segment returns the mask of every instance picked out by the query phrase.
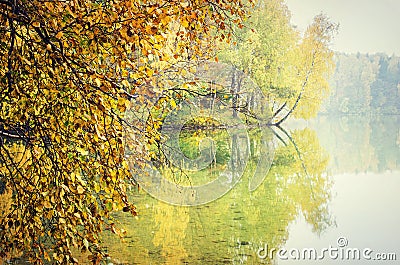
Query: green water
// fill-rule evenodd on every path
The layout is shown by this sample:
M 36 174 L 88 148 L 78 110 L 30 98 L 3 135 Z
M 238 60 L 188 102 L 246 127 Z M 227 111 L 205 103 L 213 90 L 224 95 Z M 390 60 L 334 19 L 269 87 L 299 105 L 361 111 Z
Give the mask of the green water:
M 238 184 L 222 198 L 202 206 L 184 207 L 170 205 L 153 198 L 141 190 L 132 191 L 131 199 L 136 203 L 140 215 L 136 218 L 122 213 L 116 217 L 127 232 L 124 242 L 108 233 L 104 233 L 104 242 L 114 264 L 286 264 L 284 261 L 259 257 L 256 252 L 267 243 L 269 248 L 280 248 L 300 242 L 306 242 L 311 238 L 318 238 L 319 242 L 313 241 L 316 246 L 332 243 L 328 241 L 341 234 L 341 227 L 356 217 L 360 209 L 352 209 L 343 214 L 346 202 L 339 203 L 335 200 L 338 193 L 344 198 L 352 194 L 353 198 L 365 193 L 362 185 L 357 189 L 348 189 L 362 180 L 353 177 L 367 174 L 377 191 L 382 178 L 382 186 L 395 179 L 394 185 L 398 184 L 400 165 L 400 118 L 396 116 L 372 118 L 348 117 L 337 118 L 324 117 L 308 122 L 292 122 L 287 124 L 286 129 L 288 135 L 276 129 L 283 141 L 275 138 L 276 147 L 272 166 L 262 183 L 255 191 L 250 192 L 248 186 L 256 170 L 257 152 L 255 146 L 260 143 L 257 134 L 250 136 L 250 146 L 252 151 L 244 173 Z M 205 180 L 209 179 L 223 166 L 216 162 L 214 168 L 207 168 L 201 172 L 197 172 L 191 177 Z M 378 221 L 371 224 L 365 232 L 380 228 L 385 235 L 385 229 Z M 381 210 L 397 220 L 396 209 Z M 380 198 L 372 195 L 365 198 L 365 206 L 373 198 L 375 204 Z M 393 195 L 398 194 L 399 186 L 392 186 Z M 181 141 L 187 144 L 191 137 L 187 135 Z M 368 219 L 376 216 L 371 212 L 364 217 Z M 339 264 L 321 260 L 319 264 Z M 345 174 L 349 174 L 349 185 L 346 185 Z M 353 238 L 363 242 L 357 234 L 353 234 Z M 388 234 L 399 235 L 399 229 Z M 382 177 L 389 172 L 390 176 L 389 180 Z M 335 185 L 335 179 L 340 180 L 340 185 Z M 220 154 L 222 161 L 226 154 Z M 235 148 L 230 142 L 231 150 Z M 344 224 L 337 221 L 343 219 Z

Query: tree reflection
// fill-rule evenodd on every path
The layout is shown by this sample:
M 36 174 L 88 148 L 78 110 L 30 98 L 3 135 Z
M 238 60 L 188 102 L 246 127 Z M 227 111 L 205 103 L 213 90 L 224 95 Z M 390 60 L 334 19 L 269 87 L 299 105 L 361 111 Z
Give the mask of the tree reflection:
M 294 130 L 290 135 L 283 130 L 288 137 L 291 143 L 279 149 L 276 155 L 276 167 L 272 169 L 272 174 L 280 174 L 284 176 L 287 193 L 285 192 L 303 215 L 308 223 L 312 225 L 313 231 L 319 234 L 327 227 L 331 225 L 332 223 L 327 204 L 331 197 L 329 191 L 332 183 L 330 182 L 326 171 L 329 161 L 329 154 L 321 147 L 315 131 L 307 128 L 302 130 Z
M 202 206 L 194 207 L 171 206 L 136 191 L 133 195 L 141 215 L 138 221 L 127 216 L 118 216 L 127 232 L 125 243 L 117 244 L 114 239 L 108 250 L 112 256 L 129 264 L 182 264 L 186 262 L 192 264 L 218 264 L 223 263 L 244 264 L 273 263 L 270 259 L 260 260 L 256 251 L 267 243 L 270 248 L 278 248 L 284 246 L 289 234 L 289 225 L 301 215 L 318 235 L 334 223 L 327 205 L 331 197 L 330 190 L 331 182 L 326 171 L 329 160 L 328 154 L 321 146 L 315 132 L 309 129 L 289 131 L 276 132 L 282 140 L 276 148 L 274 161 L 269 173 L 261 185 L 254 192 L 249 192 L 248 185 L 256 168 L 259 156 L 264 155 L 259 151 L 264 141 L 257 132 L 252 132 L 248 145 L 234 146 L 230 143 L 230 149 L 238 149 L 248 148 L 250 155 L 244 174 L 237 186 L 224 196 L 217 200 Z M 222 171 L 217 160 L 212 166 L 213 172 Z M 132 251 L 120 251 L 128 246 Z M 209 168 L 204 170 L 204 175 L 211 172 Z M 111 238 L 105 238 L 106 243 L 110 243 Z M 186 139 L 183 143 L 193 141 Z M 214 135 L 218 140 L 218 132 Z
M 154 218 L 156 230 L 153 239 L 153 243 L 155 247 L 161 247 L 161 255 L 165 260 L 164 264 L 179 264 L 183 260 L 187 258 L 189 253 L 185 248 L 186 244 L 185 243 L 187 225 L 190 219 L 186 208 L 180 207 L 175 207 L 159 201 L 156 208 L 155 206 Z

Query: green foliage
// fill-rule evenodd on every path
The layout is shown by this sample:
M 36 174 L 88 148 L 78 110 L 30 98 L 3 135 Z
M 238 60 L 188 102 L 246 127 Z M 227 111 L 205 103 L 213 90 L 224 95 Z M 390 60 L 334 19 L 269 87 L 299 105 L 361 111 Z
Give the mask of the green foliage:
M 316 16 L 313 22 L 302 36 L 290 23 L 290 13 L 283 0 L 267 0 L 261 2 L 254 11 L 250 19 L 246 21 L 245 26 L 236 30 L 237 39 L 235 43 L 223 46 L 219 56 L 221 60 L 231 63 L 250 76 L 261 89 L 266 97 L 271 108 L 271 112 L 276 114 L 274 118 L 277 122 L 286 116 L 292 115 L 297 118 L 303 118 L 307 119 L 316 115 L 323 100 L 328 96 L 329 88 L 328 79 L 333 70 L 333 53 L 330 49 L 331 40 L 338 27 L 323 15 Z M 286 108 L 278 110 L 284 104 Z
M 184 155 L 191 159 L 196 159 L 200 155 L 199 146 L 200 142 L 206 138 L 213 138 L 216 155 L 215 153 L 215 163 L 220 165 L 224 165 L 229 161 L 230 157 L 230 146 L 229 135 L 224 130 L 220 130 L 212 132 L 205 132 L 201 130 L 198 130 L 193 132 L 187 131 L 181 132 L 180 137 L 180 147 Z

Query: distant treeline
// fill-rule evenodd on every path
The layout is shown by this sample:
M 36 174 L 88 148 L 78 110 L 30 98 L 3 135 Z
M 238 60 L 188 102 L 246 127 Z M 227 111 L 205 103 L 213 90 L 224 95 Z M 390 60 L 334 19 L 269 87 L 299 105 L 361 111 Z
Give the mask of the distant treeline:
M 400 114 L 400 57 L 386 55 L 382 53 L 372 54 L 348 54 L 338 53 L 335 55 L 336 69 L 330 81 L 331 91 L 331 95 L 326 101 L 321 111 L 322 113 L 337 114 L 364 114 L 368 113 L 379 114 Z

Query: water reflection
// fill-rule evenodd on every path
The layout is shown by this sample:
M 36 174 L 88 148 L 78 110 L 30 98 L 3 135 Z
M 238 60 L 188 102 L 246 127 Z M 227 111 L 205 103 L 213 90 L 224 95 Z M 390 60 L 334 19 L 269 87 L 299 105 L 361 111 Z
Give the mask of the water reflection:
M 270 171 L 260 186 L 253 192 L 248 191 L 249 183 L 256 169 L 264 139 L 255 132 L 250 134 L 250 140 L 247 145 L 236 145 L 232 140 L 230 147 L 243 154 L 247 148 L 250 152 L 250 158 L 247 163 L 243 176 L 235 187 L 223 197 L 206 205 L 194 207 L 182 207 L 172 206 L 156 200 L 141 191 L 132 191 L 132 198 L 138 207 L 140 215 L 137 219 L 121 213 L 118 218 L 127 233 L 124 243 L 119 243 L 119 239 L 110 234 L 105 234 L 104 239 L 107 250 L 113 258 L 113 263 L 134 264 L 257 264 L 261 263 L 272 264 L 270 259 L 261 260 L 257 255 L 257 250 L 266 243 L 271 247 L 282 247 L 288 238 L 288 226 L 302 213 L 315 232 L 320 233 L 334 223 L 327 206 L 330 199 L 330 182 L 326 171 L 329 161 L 329 155 L 321 146 L 314 130 L 307 129 L 289 131 L 287 135 L 280 133 L 282 141 L 275 150 L 275 158 Z M 191 177 L 201 181 L 209 180 L 211 174 L 215 174 L 225 168 L 218 159 L 210 168 L 205 168 L 202 177 L 198 172 Z M 217 148 L 216 158 L 226 159 L 223 147 L 220 155 Z M 190 143 L 192 135 L 187 134 L 181 143 Z M 217 132 L 214 138 L 222 137 Z
M 132 191 L 131 199 L 137 204 L 140 216 L 135 218 L 121 212 L 116 218 L 127 232 L 124 242 L 108 232 L 104 233 L 103 238 L 106 249 L 112 257 L 112 264 L 274 264 L 277 262 L 266 259 L 260 260 L 256 255 L 258 249 L 268 243 L 269 248 L 290 247 L 289 232 L 293 241 L 302 243 L 295 247 L 319 247 L 317 240 L 312 244 L 305 239 L 323 234 L 320 248 L 333 244 L 338 236 L 347 235 L 353 245 L 378 249 L 388 245 L 385 250 L 394 250 L 393 240 L 388 240 L 386 244 L 364 245 L 369 240 L 392 238 L 397 230 L 384 227 L 395 227 L 396 217 L 385 209 L 396 209 L 396 204 L 392 197 L 387 197 L 385 207 L 381 205 L 385 194 L 395 194 L 397 185 L 388 183 L 383 172 L 400 170 L 399 126 L 400 118 L 396 116 L 363 118 L 359 117 L 321 117 L 305 125 L 287 125 L 287 135 L 280 130 L 275 131 L 283 140 L 276 149 L 273 164 L 269 173 L 260 186 L 254 192 L 249 192 L 248 185 L 261 154 L 262 141 L 260 135 L 255 132 L 249 133 L 249 141 L 246 146 L 251 154 L 243 176 L 237 186 L 220 199 L 206 205 L 195 207 L 179 207 L 169 205 L 154 199 L 141 190 Z M 197 173 L 191 176 L 193 181 L 200 183 L 213 179 L 223 168 L 232 147 L 232 143 L 226 144 L 223 133 L 215 135 L 210 134 L 206 137 L 212 137 L 220 144 L 216 162 L 201 174 Z M 342 206 L 331 207 L 332 175 L 342 174 L 336 185 L 342 197 L 337 197 L 337 205 L 351 205 L 346 208 Z M 192 134 L 182 135 L 182 148 L 186 152 L 196 150 L 190 147 L 193 143 Z M 366 184 L 365 174 L 358 174 L 361 178 L 351 178 L 347 173 L 357 174 L 359 172 L 375 172 L 371 186 Z M 6 194 L 0 196 L 0 208 L 8 207 Z M 363 194 L 361 205 L 368 205 L 363 212 L 357 203 Z M 336 220 L 338 227 L 345 227 L 339 232 L 329 227 L 334 226 Z M 302 221 L 299 229 L 292 225 L 300 218 Z M 349 219 L 356 215 L 362 216 L 349 224 Z M 87 254 L 82 254 L 80 263 L 85 263 Z M 366 235 L 361 238 L 360 233 L 350 234 L 357 229 Z M 386 186 L 378 186 L 382 179 Z M 381 236 L 372 235 L 372 229 Z M 245 147 L 237 147 L 239 152 Z M 188 180 L 184 177 L 180 183 Z M 375 192 L 374 187 L 380 187 Z
M 327 149 L 332 158 L 330 167 L 332 174 L 368 172 L 383 172 L 389 170 L 400 170 L 400 116 L 393 115 L 369 116 L 355 116 L 333 117 L 323 116 L 316 120 L 309 122 L 309 126 L 314 129 L 317 133 L 322 145 Z

